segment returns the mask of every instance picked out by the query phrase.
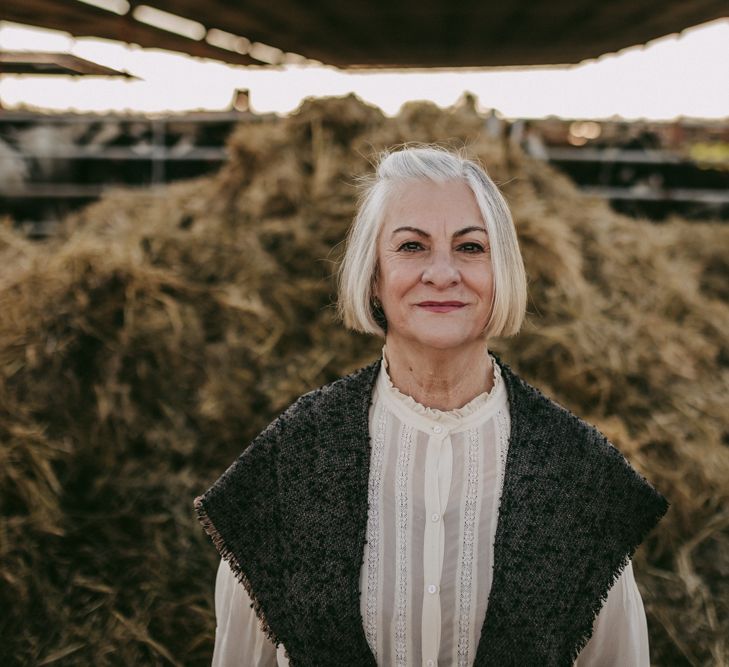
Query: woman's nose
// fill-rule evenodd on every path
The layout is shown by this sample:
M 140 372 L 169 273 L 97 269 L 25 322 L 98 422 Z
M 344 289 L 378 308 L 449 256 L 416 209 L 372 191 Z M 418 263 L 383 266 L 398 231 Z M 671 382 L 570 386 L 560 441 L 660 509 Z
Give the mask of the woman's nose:
M 460 281 L 460 273 L 449 253 L 434 253 L 424 270 L 421 278 L 422 282 L 433 285 L 438 288 L 444 288 L 457 283 Z

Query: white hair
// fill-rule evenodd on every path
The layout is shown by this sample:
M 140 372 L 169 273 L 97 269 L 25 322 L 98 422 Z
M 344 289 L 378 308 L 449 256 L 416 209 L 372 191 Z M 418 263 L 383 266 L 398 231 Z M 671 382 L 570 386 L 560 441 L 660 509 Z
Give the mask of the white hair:
M 494 298 L 490 318 L 484 331 L 485 338 L 517 334 L 524 319 L 527 299 L 527 279 L 515 229 L 507 203 L 496 185 L 478 163 L 441 147 L 432 145 L 420 145 L 382 153 L 374 175 L 368 179 L 359 200 L 356 214 L 347 236 L 345 254 L 338 272 L 338 312 L 347 328 L 384 337 L 385 332 L 373 310 L 373 287 L 378 274 L 377 241 L 384 221 L 389 198 L 396 186 L 406 182 L 429 180 L 436 182 L 463 181 L 472 190 L 484 221 L 490 243 L 494 285 Z

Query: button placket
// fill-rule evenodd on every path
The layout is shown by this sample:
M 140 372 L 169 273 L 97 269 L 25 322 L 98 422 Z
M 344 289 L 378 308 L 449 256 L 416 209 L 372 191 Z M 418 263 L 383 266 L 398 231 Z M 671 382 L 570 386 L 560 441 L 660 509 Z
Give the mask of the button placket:
M 443 514 L 447 503 L 450 486 L 452 452 L 449 431 L 439 423 L 429 426 L 430 434 L 426 457 L 424 481 L 425 518 L 423 550 L 423 583 L 424 595 L 422 611 L 422 646 L 423 664 L 427 665 L 426 657 L 436 658 L 439 651 L 441 619 L 440 583 L 443 555 Z

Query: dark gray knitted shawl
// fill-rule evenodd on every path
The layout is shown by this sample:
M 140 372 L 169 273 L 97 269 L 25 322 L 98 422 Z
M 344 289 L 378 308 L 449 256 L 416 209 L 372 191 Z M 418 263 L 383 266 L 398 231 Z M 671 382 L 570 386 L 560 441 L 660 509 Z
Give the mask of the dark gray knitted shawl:
M 370 451 L 368 414 L 380 361 L 303 396 L 268 426 L 194 505 L 199 520 L 254 602 L 254 609 L 271 641 L 285 646 L 292 667 L 375 667 L 376 661 L 366 641 L 360 610 L 359 577 L 366 537 Z M 473 665 L 570 666 L 591 635 L 593 622 L 611 587 L 638 546 L 667 510 L 668 501 L 637 473 L 599 431 L 529 385 L 496 356 L 510 400 L 511 434 L 494 549 L 494 573 L 486 615 Z

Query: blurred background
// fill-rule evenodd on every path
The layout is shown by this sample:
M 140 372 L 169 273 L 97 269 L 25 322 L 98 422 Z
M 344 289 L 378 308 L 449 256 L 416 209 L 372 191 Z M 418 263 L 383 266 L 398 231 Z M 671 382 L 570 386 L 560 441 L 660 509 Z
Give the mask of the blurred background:
M 407 141 L 438 142 L 477 157 L 500 185 L 512 208 L 529 276 L 529 316 L 519 337 L 492 341 L 490 346 L 527 379 L 600 429 L 672 503 L 670 512 L 635 555 L 636 577 L 646 605 L 653 665 L 729 665 L 729 55 L 729 8 L 720 0 L 506 2 L 280 2 L 76 0 L 5 0 L 0 10 L 0 590 L 0 661 L 4 665 L 204 665 L 210 663 L 215 629 L 213 594 L 218 555 L 194 517 L 191 501 L 211 484 L 266 424 L 296 396 L 376 358 L 382 342 L 345 332 L 334 316 L 334 271 L 357 198 L 356 183 L 380 150 Z

